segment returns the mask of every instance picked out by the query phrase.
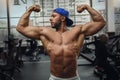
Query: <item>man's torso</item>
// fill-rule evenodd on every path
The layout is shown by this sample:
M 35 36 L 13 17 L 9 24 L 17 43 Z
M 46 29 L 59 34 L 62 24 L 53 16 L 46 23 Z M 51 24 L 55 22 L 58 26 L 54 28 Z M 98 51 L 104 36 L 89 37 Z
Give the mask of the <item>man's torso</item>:
M 72 29 L 74 30 L 70 30 L 63 32 L 65 33 L 53 32 L 49 32 L 49 33 L 45 39 L 43 37 L 42 41 L 50 57 L 51 62 L 50 67 L 51 67 L 50 70 L 52 71 L 50 71 L 52 75 L 63 78 L 68 78 L 72 77 L 77 76 L 76 69 L 77 71 L 77 56 L 79 53 L 79 51 L 81 47 L 83 44 L 84 39 L 84 35 L 79 33 L 80 30 L 76 30 Z

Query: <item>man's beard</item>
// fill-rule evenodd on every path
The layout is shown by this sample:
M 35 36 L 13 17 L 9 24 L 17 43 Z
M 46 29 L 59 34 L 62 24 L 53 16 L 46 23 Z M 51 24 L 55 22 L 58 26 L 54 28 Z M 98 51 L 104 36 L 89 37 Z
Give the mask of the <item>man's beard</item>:
M 53 27 L 51 28 L 55 28 L 57 30 L 60 28 L 62 21 L 58 21 L 60 22 L 55 23 Z

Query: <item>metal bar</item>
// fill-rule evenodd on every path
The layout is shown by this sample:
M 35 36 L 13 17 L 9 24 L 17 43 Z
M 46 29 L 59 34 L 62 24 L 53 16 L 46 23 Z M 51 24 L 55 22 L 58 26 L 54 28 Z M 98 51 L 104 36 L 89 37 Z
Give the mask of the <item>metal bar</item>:
M 10 34 L 10 22 L 9 9 L 9 0 L 6 0 L 7 12 L 7 18 L 8 30 L 8 37 Z

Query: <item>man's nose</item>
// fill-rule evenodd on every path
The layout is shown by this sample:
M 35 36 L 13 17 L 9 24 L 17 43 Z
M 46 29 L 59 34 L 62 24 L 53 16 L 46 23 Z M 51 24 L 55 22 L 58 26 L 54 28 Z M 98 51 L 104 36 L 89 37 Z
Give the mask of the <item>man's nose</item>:
M 52 17 L 51 16 L 49 20 L 52 21 Z

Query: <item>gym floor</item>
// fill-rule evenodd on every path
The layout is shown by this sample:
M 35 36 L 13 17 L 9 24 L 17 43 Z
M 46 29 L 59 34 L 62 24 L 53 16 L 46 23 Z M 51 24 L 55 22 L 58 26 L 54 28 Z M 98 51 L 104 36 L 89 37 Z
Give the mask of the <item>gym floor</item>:
M 47 80 L 49 79 L 50 71 L 50 67 L 49 69 L 50 64 L 49 57 L 46 55 L 42 55 L 44 54 L 40 55 L 41 59 L 40 57 L 40 61 L 26 61 L 25 60 L 24 65 L 21 69 L 21 72 L 16 72 L 15 75 L 15 80 Z M 79 64 L 78 68 L 78 72 L 81 79 L 82 80 L 98 80 L 100 79 L 93 74 L 93 69 L 94 67 L 88 64 L 92 64 L 83 58 L 81 57 L 79 57 L 78 62 L 78 66 Z

